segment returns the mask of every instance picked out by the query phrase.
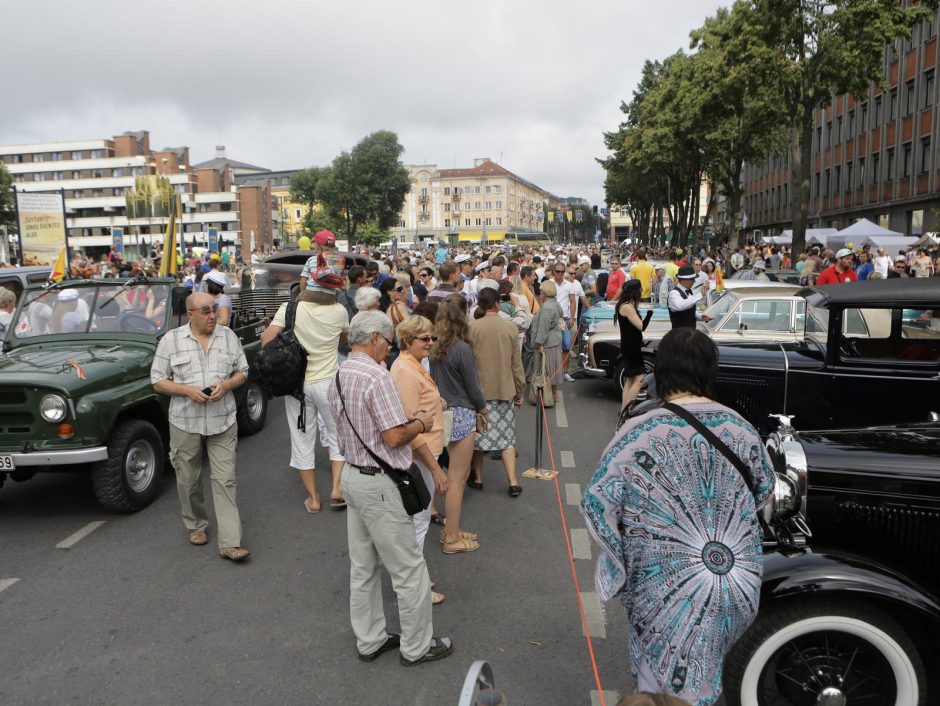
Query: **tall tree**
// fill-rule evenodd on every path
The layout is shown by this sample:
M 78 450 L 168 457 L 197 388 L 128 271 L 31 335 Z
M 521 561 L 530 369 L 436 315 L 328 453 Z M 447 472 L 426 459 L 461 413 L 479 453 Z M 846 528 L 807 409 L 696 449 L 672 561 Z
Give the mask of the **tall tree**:
M 693 63 L 691 77 L 692 89 L 684 100 L 685 108 L 695 116 L 698 124 L 698 143 L 702 151 L 706 171 L 727 198 L 731 247 L 737 246 L 739 241 L 738 218 L 744 193 L 742 174 L 745 163 L 763 160 L 767 154 L 784 150 L 786 143 L 786 114 L 780 100 L 781 80 L 786 67 L 779 52 L 760 39 L 759 17 L 748 0 L 739 0 L 729 9 L 722 8 L 699 29 L 692 32 Z
M 891 0 L 752 0 L 762 41 L 784 59 L 781 99 L 787 112 L 791 160 L 790 194 L 794 252 L 803 252 L 810 207 L 810 185 L 813 165 L 811 157 L 814 111 L 828 106 L 838 94 L 867 95 L 872 83 L 885 84 L 885 44 L 910 35 L 913 23 L 928 18 L 937 6 L 937 0 L 926 0 L 917 5 Z
M 290 182 L 290 197 L 293 202 L 307 204 L 312 211 L 318 200 L 318 186 L 321 179 L 322 179 L 327 168 L 317 167 L 312 167 L 298 171 L 292 176 Z

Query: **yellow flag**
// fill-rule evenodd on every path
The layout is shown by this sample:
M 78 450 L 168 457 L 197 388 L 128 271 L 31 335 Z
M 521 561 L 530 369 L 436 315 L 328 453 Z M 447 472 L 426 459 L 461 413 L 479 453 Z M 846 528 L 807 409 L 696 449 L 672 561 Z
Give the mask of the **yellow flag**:
M 555 216 L 555 215 L 554 211 L 549 211 L 548 214 L 548 221 L 550 222 L 554 222 Z
M 566 219 L 569 223 L 571 221 L 572 217 L 572 212 L 570 211 L 566 211 L 565 214 Z
M 50 280 L 57 282 L 61 281 L 67 274 L 67 261 L 66 248 L 63 247 L 54 265 L 50 274 Z
M 170 212 L 170 216 L 165 234 L 160 269 L 160 276 L 174 276 L 177 272 L 177 259 L 176 254 L 177 242 L 176 218 L 178 213 L 179 197 L 175 196 L 172 201 Z

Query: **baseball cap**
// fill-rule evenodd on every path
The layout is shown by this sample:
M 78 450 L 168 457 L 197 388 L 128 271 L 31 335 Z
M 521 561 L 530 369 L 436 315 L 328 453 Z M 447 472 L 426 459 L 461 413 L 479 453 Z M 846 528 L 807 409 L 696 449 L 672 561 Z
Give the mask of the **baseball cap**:
M 654 268 L 655 271 L 661 270 L 665 270 L 665 266 L 662 264 L 657 264 Z
M 766 264 L 763 259 L 758 259 L 753 263 L 752 267 L 755 269 L 766 269 Z
M 838 250 L 836 254 L 837 258 L 847 257 L 851 257 L 853 255 L 852 251 L 847 248 L 843 248 Z
M 895 258 L 895 263 L 905 263 L 906 265 L 906 259 L 904 256 L 900 255 Z M 60 295 L 60 301 L 62 298 L 62 294 L 64 294 L 64 290 Z
M 217 270 L 211 270 L 205 274 L 203 278 L 204 281 L 210 281 L 223 287 L 227 285 L 228 283 L 226 276 L 221 272 Z
M 336 236 L 333 232 L 324 229 L 324 230 L 317 231 L 314 237 L 316 244 L 323 246 L 327 246 L 331 247 L 335 245 Z

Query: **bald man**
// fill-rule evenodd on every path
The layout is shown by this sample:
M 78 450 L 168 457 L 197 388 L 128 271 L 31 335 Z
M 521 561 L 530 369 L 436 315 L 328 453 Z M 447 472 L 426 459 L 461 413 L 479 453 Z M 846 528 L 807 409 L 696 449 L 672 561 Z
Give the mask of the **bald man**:
M 226 326 L 217 326 L 217 307 L 212 296 L 198 291 L 186 298 L 187 324 L 170 331 L 159 343 L 151 370 L 151 380 L 156 392 L 169 396 L 170 459 L 175 469 L 183 522 L 191 544 L 200 546 L 208 543 L 208 520 L 202 488 L 203 454 L 208 454 L 213 501 L 218 525 L 218 545 L 221 557 L 238 563 L 248 557 L 249 551 L 241 546 L 241 524 L 236 502 L 235 455 L 237 441 L 236 403 L 232 392 L 247 380 L 248 365 L 243 349 L 235 333 Z

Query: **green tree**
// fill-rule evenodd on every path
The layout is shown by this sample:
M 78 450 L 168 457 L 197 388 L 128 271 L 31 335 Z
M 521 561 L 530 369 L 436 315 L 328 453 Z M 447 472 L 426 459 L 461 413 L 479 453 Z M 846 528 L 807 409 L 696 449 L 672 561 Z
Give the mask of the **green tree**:
M 317 195 L 327 214 L 343 224 L 343 231 L 351 243 L 357 239 L 359 228 L 369 221 L 374 221 L 378 229 L 384 231 L 397 223 L 404 199 L 410 188 L 410 177 L 400 160 L 403 149 L 394 133 L 387 131 L 378 131 L 364 138 L 349 152 L 342 152 L 317 182 Z
M 15 230 L 16 226 L 16 220 L 14 204 L 13 185 L 13 180 L 12 176 L 3 164 L 0 162 L 0 226 L 5 226 L 11 231 Z
M 316 205 L 318 198 L 317 188 L 320 181 L 327 169 L 320 167 L 311 167 L 299 171 L 291 177 L 290 186 L 290 198 L 293 202 L 307 204 L 312 210 Z
M 780 98 L 787 113 L 791 164 L 790 189 L 794 252 L 803 252 L 810 207 L 810 183 L 813 166 L 811 150 L 815 111 L 829 106 L 836 94 L 869 95 L 873 83 L 883 85 L 886 44 L 902 37 L 909 37 L 913 23 L 929 17 L 937 6 L 937 0 L 928 0 L 917 5 L 891 0 L 752 0 L 761 41 L 784 59 L 781 75 L 782 90 Z
M 699 29 L 692 32 L 692 48 L 697 50 L 692 59 L 690 91 L 683 99 L 683 105 L 693 116 L 698 126 L 697 142 L 702 151 L 706 171 L 727 198 L 731 247 L 737 246 L 739 239 L 737 221 L 744 193 L 742 174 L 745 163 L 763 160 L 768 153 L 784 151 L 786 143 L 786 114 L 779 99 L 785 66 L 779 52 L 759 39 L 759 18 L 753 6 L 745 0 L 739 0 L 729 9 L 722 8 Z

